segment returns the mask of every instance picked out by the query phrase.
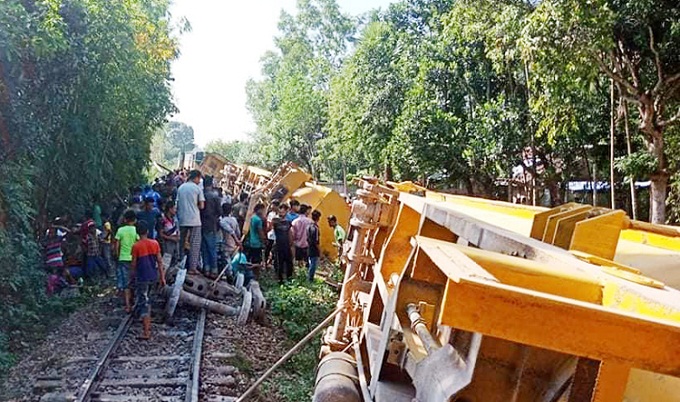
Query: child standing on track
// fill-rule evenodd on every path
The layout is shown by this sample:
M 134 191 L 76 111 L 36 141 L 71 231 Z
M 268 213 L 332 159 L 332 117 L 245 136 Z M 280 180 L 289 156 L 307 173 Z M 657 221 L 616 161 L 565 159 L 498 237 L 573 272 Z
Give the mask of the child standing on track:
M 153 286 L 158 282 L 161 287 L 165 286 L 165 275 L 160 247 L 157 241 L 152 239 L 148 238 L 149 230 L 145 221 L 141 221 L 137 224 L 136 231 L 140 238 L 132 247 L 132 256 L 130 282 L 134 281 L 136 298 L 135 309 L 141 318 L 143 325 L 143 332 L 140 339 L 149 340 L 151 333 L 151 307 L 149 294 Z
M 130 264 L 132 260 L 132 247 L 139 238 L 135 228 L 136 218 L 136 214 L 133 210 L 129 210 L 124 213 L 124 225 L 117 230 L 115 237 L 115 253 L 118 257 L 118 263 L 116 273 L 118 291 L 123 293 L 125 309 L 127 313 L 131 312 L 132 297 L 131 290 L 128 285 L 129 279 Z

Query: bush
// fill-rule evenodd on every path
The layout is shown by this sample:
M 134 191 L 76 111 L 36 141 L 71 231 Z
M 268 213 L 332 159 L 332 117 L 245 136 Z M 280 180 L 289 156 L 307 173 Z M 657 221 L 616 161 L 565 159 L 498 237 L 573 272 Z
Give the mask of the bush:
M 9 352 L 9 340 L 7 335 L 0 331 L 0 377 L 3 375 L 1 374 L 5 372 L 15 363 L 15 356 Z
M 337 300 L 337 294 L 326 283 L 316 280 L 311 283 L 307 281 L 304 272 L 300 271 L 292 280 L 282 285 L 273 283 L 266 285 L 266 297 L 271 308 L 272 314 L 279 324 L 283 326 L 289 338 L 296 341 L 302 338 L 328 316 L 334 310 Z
M 288 346 L 292 347 L 293 343 L 299 341 L 327 317 L 334 310 L 338 296 L 334 289 L 321 281 L 316 280 L 312 283 L 308 282 L 304 272 L 300 271 L 292 280 L 282 285 L 269 278 L 263 279 L 263 286 L 275 322 L 284 328 L 290 341 Z M 311 399 L 315 381 L 315 374 L 320 343 L 320 335 L 297 353 L 264 386 L 265 392 L 272 392 L 287 401 L 299 401 Z

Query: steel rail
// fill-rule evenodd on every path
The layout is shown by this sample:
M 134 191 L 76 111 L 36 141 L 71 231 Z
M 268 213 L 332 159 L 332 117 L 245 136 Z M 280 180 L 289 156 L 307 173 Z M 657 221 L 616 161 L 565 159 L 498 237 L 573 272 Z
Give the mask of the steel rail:
M 192 376 L 187 381 L 187 391 L 185 401 L 188 402 L 198 402 L 199 392 L 200 362 L 201 363 L 202 348 L 206 315 L 206 309 L 202 308 L 196 327 L 193 340 L 191 367 L 190 371 Z
M 122 320 L 107 347 L 99 358 L 94 369 L 87 378 L 80 386 L 75 402 L 85 402 L 89 397 L 99 376 L 103 371 L 111 354 L 123 338 L 129 328 L 132 321 L 132 317 L 130 314 L 126 314 L 125 318 Z

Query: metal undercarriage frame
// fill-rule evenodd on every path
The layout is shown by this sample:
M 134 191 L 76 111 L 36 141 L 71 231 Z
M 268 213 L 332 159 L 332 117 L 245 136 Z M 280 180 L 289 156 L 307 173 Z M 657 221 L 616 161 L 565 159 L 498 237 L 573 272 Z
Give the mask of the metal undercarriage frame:
M 608 275 L 599 267 L 582 261 L 562 249 L 477 220 L 433 200 L 401 193 L 396 205 L 393 191 L 385 191 L 374 183 L 362 183 L 369 192 L 353 209 L 353 213 L 373 211 L 373 219 L 352 219 L 351 232 L 364 239 L 363 244 L 354 236 L 347 257 L 347 267 L 342 299 L 349 306 L 324 341 L 333 350 L 340 350 L 351 342 L 352 336 L 359 341 L 356 353 L 364 400 L 395 402 L 415 398 L 420 401 L 622 401 L 632 368 L 674 377 L 680 376 L 680 325 L 672 320 L 680 311 L 680 292 L 669 288 L 657 289 Z M 619 299 L 662 308 L 660 313 L 639 314 Z

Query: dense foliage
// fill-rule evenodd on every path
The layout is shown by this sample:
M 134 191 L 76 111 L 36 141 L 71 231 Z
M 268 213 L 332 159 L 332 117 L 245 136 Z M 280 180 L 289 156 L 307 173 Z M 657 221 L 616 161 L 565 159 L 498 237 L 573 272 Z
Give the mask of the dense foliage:
M 177 56 L 177 45 L 170 25 L 167 0 L 132 0 L 123 2 L 102 0 L 55 0 L 37 1 L 1 0 L 0 6 L 0 174 L 3 178 L 0 189 L 0 348 L 7 336 L 17 344 L 21 339 L 20 329 L 41 324 L 41 315 L 54 313 L 44 296 L 44 278 L 36 235 L 42 231 L 49 220 L 58 215 L 78 219 L 97 201 L 109 199 L 141 181 L 143 171 L 148 162 L 152 133 L 174 109 L 169 88 L 170 62 Z M 0 363 L 8 358 L 0 350 Z
M 240 164 L 246 164 L 256 166 L 264 166 L 267 162 L 259 151 L 257 144 L 251 141 L 242 141 L 238 140 L 230 141 L 214 140 L 206 144 L 205 151 L 222 155 L 228 160 Z
M 167 168 L 172 169 L 177 168 L 179 164 L 180 155 L 187 152 L 191 152 L 196 146 L 194 142 L 194 131 L 192 127 L 184 123 L 176 121 L 171 121 L 156 130 L 152 138 L 151 151 L 151 157 L 152 161 L 163 164 Z
M 257 125 L 255 138 L 266 164 L 273 165 L 289 158 L 311 169 L 317 177 L 338 180 L 344 175 L 367 173 L 398 180 L 420 180 L 482 196 L 499 197 L 499 180 L 511 177 L 513 167 L 520 166 L 537 180 L 537 186 L 549 192 L 551 204 L 562 202 L 568 180 L 609 179 L 609 166 L 616 162 L 617 207 L 631 206 L 630 194 L 624 190 L 624 180 L 651 180 L 651 219 L 656 222 L 663 222 L 667 183 L 677 170 L 667 144 L 674 143 L 680 103 L 680 7 L 676 2 L 629 0 L 549 0 L 537 2 L 514 0 L 402 0 L 385 9 L 354 18 L 341 14 L 333 0 L 299 0 L 297 17 L 282 14 L 276 49 L 262 58 L 262 79 L 247 84 L 249 106 Z M 610 160 L 610 120 L 614 115 L 614 160 Z
M 283 285 L 279 285 L 273 277 L 267 276 L 262 279 L 262 284 L 265 291 L 265 296 L 271 309 L 272 317 L 278 326 L 284 328 L 288 339 L 285 350 L 293 345 L 305 336 L 328 316 L 335 308 L 338 296 L 337 292 L 326 284 L 318 279 L 311 283 L 307 281 L 305 270 L 297 270 L 293 279 Z M 267 393 L 272 391 L 286 401 L 297 401 L 310 400 L 314 386 L 321 336 L 312 341 L 299 351 L 266 382 L 263 387 Z M 332 270 L 339 271 L 334 266 Z

